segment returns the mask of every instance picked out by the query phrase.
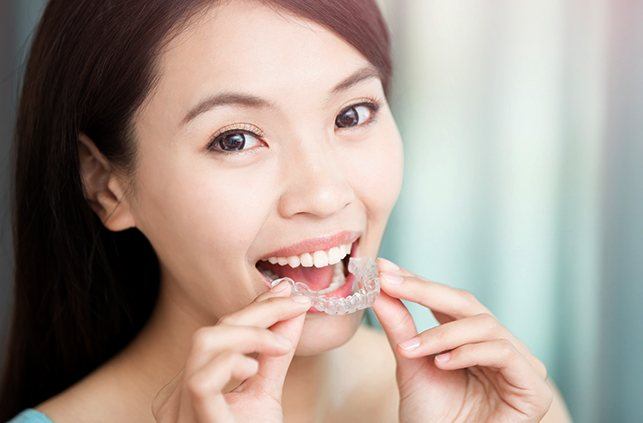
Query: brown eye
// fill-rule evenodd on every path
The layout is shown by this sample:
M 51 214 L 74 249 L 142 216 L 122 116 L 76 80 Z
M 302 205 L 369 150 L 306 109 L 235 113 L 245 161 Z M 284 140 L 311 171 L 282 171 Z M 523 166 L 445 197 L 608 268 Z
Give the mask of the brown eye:
M 374 103 L 359 103 L 361 104 L 354 105 L 347 108 L 336 117 L 335 123 L 338 128 L 347 128 L 357 126 L 362 124 L 366 121 L 367 124 L 373 121 L 373 117 L 378 109 L 378 105 Z
M 251 148 L 245 148 L 246 144 L 259 143 L 257 139 L 257 135 L 249 131 L 231 130 L 223 133 L 215 137 L 208 146 L 208 150 L 213 150 L 218 152 L 227 153 L 244 152 L 249 150 Z

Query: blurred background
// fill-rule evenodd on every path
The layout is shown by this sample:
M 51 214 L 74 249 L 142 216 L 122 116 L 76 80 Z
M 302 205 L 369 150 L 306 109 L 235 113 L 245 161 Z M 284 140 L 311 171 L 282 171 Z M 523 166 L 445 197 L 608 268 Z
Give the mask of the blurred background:
M 535 0 L 517 1 L 379 0 L 392 32 L 395 76 L 390 103 L 405 143 L 405 179 L 380 254 L 424 277 L 471 291 L 545 362 L 577 422 L 643 422 L 643 126 L 643 0 Z M 11 249 L 8 192 L 10 143 L 19 83 L 33 30 L 43 6 L 43 0 L 1 0 L 0 5 L 0 346 L 4 341 L 10 308 Z M 410 304 L 419 330 L 437 324 L 426 310 Z M 368 320 L 378 327 L 375 317 L 369 313 Z

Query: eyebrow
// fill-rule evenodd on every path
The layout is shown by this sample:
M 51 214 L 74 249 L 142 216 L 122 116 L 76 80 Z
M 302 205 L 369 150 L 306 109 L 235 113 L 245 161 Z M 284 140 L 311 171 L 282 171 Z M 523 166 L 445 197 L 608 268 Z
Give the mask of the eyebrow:
M 195 118 L 199 115 L 217 107 L 228 105 L 234 105 L 253 108 L 276 108 L 275 104 L 270 101 L 251 94 L 236 92 L 223 92 L 208 97 L 199 103 L 189 111 L 183 119 L 181 124 L 184 125 Z M 379 72 L 374 66 L 370 65 L 359 69 L 337 84 L 330 92 L 329 98 L 351 87 L 364 80 L 371 78 L 380 78 Z

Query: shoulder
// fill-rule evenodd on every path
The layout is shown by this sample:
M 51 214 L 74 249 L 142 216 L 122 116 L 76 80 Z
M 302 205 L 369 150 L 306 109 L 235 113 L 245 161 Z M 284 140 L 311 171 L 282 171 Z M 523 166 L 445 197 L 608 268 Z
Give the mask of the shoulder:
M 52 423 L 52 420 L 45 414 L 40 411 L 33 408 L 29 408 L 24 410 L 7 422 L 8 423 Z
M 81 386 L 75 385 L 36 406 L 33 410 L 38 413 L 48 418 L 42 421 L 48 423 L 55 422 L 57 423 L 62 422 L 77 421 L 90 416 L 85 412 L 87 411 L 83 405 L 84 390 Z M 34 421 L 40 423 L 39 419 Z M 30 420 L 25 422 L 32 422 Z M 17 422 L 22 423 L 22 421 Z
M 118 391 L 125 391 L 122 379 L 106 365 L 100 367 L 63 391 L 36 406 L 35 409 L 48 417 L 51 422 L 59 423 L 85 421 L 99 422 L 104 421 L 122 421 L 125 399 Z

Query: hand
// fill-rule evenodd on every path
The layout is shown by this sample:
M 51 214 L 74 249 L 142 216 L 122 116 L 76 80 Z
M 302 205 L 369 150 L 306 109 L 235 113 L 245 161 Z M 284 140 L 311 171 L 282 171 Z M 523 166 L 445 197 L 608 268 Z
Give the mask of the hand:
M 289 283 L 283 282 L 270 290 L 258 296 L 251 304 L 238 311 L 220 318 L 214 326 L 200 328 L 194 334 L 191 349 L 183 369 L 157 395 L 152 405 L 152 412 L 156 420 L 160 422 L 283 422 L 281 399 L 284 380 L 302 331 L 306 311 L 310 308 L 312 302 L 296 302 L 304 296 L 290 296 L 291 288 Z M 254 354 L 257 358 L 246 355 Z
M 386 334 L 395 356 L 397 364 L 396 374 L 400 397 L 400 422 L 455 421 L 496 422 L 539 421 L 550 407 L 554 395 L 547 382 L 546 367 L 518 340 L 469 292 L 424 279 L 382 258 L 378 258 L 378 267 L 382 282 L 382 291 L 372 307 Z M 419 334 L 408 310 L 401 299 L 418 303 L 428 308 L 440 324 Z

